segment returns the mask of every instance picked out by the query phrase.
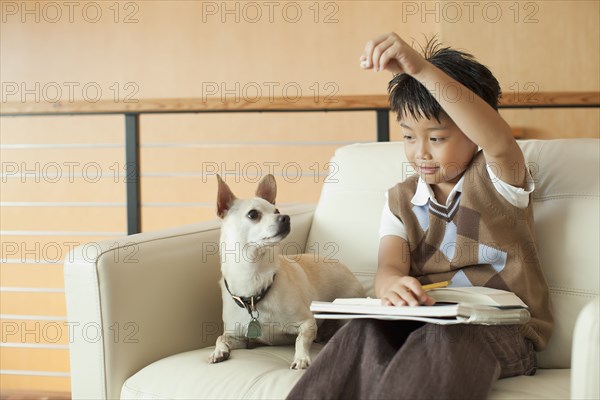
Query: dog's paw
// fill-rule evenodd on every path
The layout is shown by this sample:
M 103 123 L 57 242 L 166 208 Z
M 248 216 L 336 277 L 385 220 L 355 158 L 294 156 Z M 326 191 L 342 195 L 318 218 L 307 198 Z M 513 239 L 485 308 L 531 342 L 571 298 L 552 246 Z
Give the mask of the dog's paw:
M 290 369 L 306 369 L 310 366 L 311 361 L 310 357 L 306 356 L 304 357 L 299 357 L 295 358 L 290 367 Z
M 216 350 L 210 355 L 209 359 L 209 363 L 214 364 L 214 363 L 218 363 L 224 361 L 228 359 L 230 355 L 229 351 L 220 350 Z

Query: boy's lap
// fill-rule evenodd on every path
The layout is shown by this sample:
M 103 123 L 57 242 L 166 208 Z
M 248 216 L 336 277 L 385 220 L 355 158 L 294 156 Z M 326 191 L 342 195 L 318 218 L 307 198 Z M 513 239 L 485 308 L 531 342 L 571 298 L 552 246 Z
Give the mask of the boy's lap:
M 520 334 L 518 325 L 470 325 L 466 324 L 448 325 L 441 325 L 425 323 L 414 321 L 389 321 L 370 319 L 357 319 L 349 322 L 332 338 L 328 346 L 340 346 L 345 348 L 352 343 L 394 353 L 404 350 L 402 356 L 409 356 L 410 350 L 402 348 L 405 344 L 417 352 L 413 353 L 423 356 L 423 348 L 433 348 L 446 360 L 455 353 L 459 359 L 464 352 L 468 352 L 472 361 L 491 362 L 495 359 L 498 363 L 501 370 L 500 378 L 521 375 L 534 375 L 537 367 L 537 360 L 532 342 Z M 394 354 L 390 354 L 390 360 L 394 358 Z

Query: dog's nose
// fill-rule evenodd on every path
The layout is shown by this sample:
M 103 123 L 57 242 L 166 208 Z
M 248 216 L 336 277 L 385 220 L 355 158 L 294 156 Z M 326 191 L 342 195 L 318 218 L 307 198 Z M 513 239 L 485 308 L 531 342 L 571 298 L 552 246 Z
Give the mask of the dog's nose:
M 290 221 L 290 217 L 287 215 L 279 215 L 277 218 L 277 222 L 280 223 L 288 224 Z

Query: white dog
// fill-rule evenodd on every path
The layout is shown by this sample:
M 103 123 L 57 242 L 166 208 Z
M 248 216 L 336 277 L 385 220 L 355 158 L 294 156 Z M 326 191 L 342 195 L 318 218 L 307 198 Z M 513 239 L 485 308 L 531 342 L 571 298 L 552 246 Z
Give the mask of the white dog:
M 268 345 L 279 345 L 295 343 L 295 355 L 291 369 L 306 369 L 310 363 L 309 349 L 316 337 L 317 324 L 309 308 L 311 301 L 329 301 L 343 297 L 364 297 L 365 293 L 361 284 L 345 266 L 336 262 L 325 262 L 317 260 L 314 254 L 282 256 L 279 244 L 290 232 L 290 217 L 279 213 L 275 206 L 276 184 L 273 175 L 266 175 L 259 183 L 255 198 L 242 200 L 236 198 L 225 182 L 217 175 L 218 185 L 217 212 L 222 221 L 220 244 L 221 258 L 224 334 L 217 339 L 215 349 L 209 359 L 212 364 L 228 359 L 232 350 L 247 347 L 252 341 Z

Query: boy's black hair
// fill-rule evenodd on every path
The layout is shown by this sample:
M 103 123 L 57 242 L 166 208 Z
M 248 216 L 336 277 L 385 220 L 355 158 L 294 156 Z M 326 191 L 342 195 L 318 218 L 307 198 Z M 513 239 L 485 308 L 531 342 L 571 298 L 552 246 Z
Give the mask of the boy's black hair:
M 442 46 L 433 38 L 427 42 L 425 48 L 421 48 L 424 58 L 469 89 L 495 109 L 498 110 L 498 100 L 501 94 L 500 85 L 489 69 L 480 63 L 470 54 Z M 415 120 L 423 117 L 429 119 L 434 118 L 439 122 L 443 110 L 432 94 L 423 85 L 410 75 L 403 73 L 395 76 L 389 83 L 388 87 L 390 108 L 396 113 L 398 122 L 409 113 Z M 459 96 L 466 96 L 466 93 L 457 92 L 455 88 L 448 88 L 436 87 L 436 96 L 446 95 L 455 97 L 458 101 Z

